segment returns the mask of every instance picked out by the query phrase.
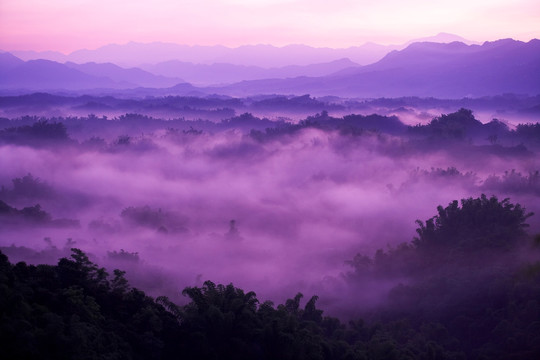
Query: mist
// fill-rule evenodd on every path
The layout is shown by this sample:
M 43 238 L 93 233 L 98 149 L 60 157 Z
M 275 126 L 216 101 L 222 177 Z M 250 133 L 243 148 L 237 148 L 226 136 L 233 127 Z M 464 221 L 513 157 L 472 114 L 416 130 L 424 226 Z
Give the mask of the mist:
M 79 132 L 75 141 L 67 131 L 63 139 L 41 140 L 7 137 L 8 129 L 3 130 L 3 142 L 0 148 L 0 198 L 19 214 L 3 222 L 0 238 L 1 249 L 13 260 L 55 263 L 73 247 L 80 248 L 109 269 L 122 268 L 131 283 L 154 296 L 166 295 L 180 304 L 186 301 L 179 292 L 186 286 L 200 286 L 206 279 L 255 291 L 260 299 L 282 301 L 296 292 L 319 295 L 321 303 L 329 314 L 343 314 L 348 306 L 353 313 L 378 304 L 403 278 L 381 281 L 351 282 L 349 274 L 354 270 L 348 262 L 357 254 L 373 255 L 377 249 L 388 249 L 412 240 L 417 226 L 415 220 L 432 218 L 438 205 L 446 205 L 453 200 L 478 196 L 483 193 L 504 198 L 509 196 L 528 210 L 539 213 L 540 184 L 537 177 L 540 163 L 534 140 L 524 149 L 515 150 L 510 129 L 498 137 L 498 144 L 491 144 L 482 136 L 433 142 L 428 136 L 383 130 L 399 119 L 380 117 L 382 131 L 333 127 L 346 120 L 319 114 L 298 125 L 277 122 L 273 131 L 250 130 L 260 119 L 250 118 L 245 122 L 223 121 L 204 131 L 193 128 L 193 123 L 185 121 L 190 130 L 174 130 L 164 121 L 148 118 L 139 121 L 148 125 L 156 122 L 160 125 L 145 135 L 121 135 L 105 126 Z M 37 203 L 45 214 L 38 219 L 24 217 Z M 337 291 L 353 294 L 351 303 L 345 304 L 335 296 Z M 531 233 L 540 231 L 540 223 L 533 217 L 528 220 Z M 355 119 L 359 124 L 369 118 L 360 117 Z M 65 119 L 66 128 L 70 129 L 70 119 Z
M 0 64 L 0 348 L 8 359 L 325 359 L 540 359 L 540 43 L 534 6 L 458 3 L 369 4 L 339 1 L 326 4 L 295 1 L 232 1 L 207 3 L 183 2 L 129 6 L 111 1 L 91 5 L 48 2 L 46 7 L 11 4 L 1 7 Z

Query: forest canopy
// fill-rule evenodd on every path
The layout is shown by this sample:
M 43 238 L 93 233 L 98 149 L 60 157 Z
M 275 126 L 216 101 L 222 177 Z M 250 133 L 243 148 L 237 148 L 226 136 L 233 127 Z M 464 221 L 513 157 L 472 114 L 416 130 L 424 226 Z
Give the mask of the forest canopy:
M 533 359 L 540 355 L 540 339 L 537 325 L 540 321 L 540 263 L 522 263 L 485 274 L 454 275 L 458 281 L 452 285 L 447 276 L 436 272 L 427 277 L 412 277 L 408 285 L 398 284 L 390 293 L 393 303 L 384 301 L 364 319 L 356 317 L 347 322 L 325 315 L 317 306 L 318 296 L 312 296 L 302 305 L 303 294 L 299 293 L 278 306 L 269 301 L 261 302 L 254 292 L 207 281 L 201 286 L 186 287 L 181 293 L 190 300 L 183 307 L 162 296 L 154 299 L 129 284 L 123 271 L 115 269 L 112 273 L 92 262 L 82 250 L 73 247 L 70 258 L 61 258 L 57 265 L 29 265 L 23 262 L 11 264 L 6 256 L 0 253 L 0 341 L 4 354 L 11 359 L 91 359 L 114 358 L 139 359 L 217 359 L 443 359 L 510 358 Z M 452 202 L 445 208 L 438 206 L 438 214 L 424 223 L 419 221 L 418 237 L 408 245 L 389 254 L 377 253 L 375 263 L 385 256 L 396 259 L 412 251 L 425 256 L 456 250 L 465 253 L 496 249 L 515 250 L 521 246 L 533 246 L 526 232 L 526 220 L 530 215 L 518 204 L 483 195 L 479 198 L 470 198 Z M 426 297 L 429 302 L 409 301 L 418 297 Z M 471 330 L 479 335 L 470 337 Z M 482 291 L 489 288 L 489 294 Z

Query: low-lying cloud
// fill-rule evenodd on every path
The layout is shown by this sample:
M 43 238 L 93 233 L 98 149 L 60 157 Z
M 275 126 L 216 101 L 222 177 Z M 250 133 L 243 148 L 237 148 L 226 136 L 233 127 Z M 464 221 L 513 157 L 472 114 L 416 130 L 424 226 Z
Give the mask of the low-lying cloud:
M 321 304 L 331 305 L 333 291 L 347 288 L 343 274 L 351 269 L 345 262 L 358 253 L 372 254 L 375 250 L 410 240 L 415 234 L 415 220 L 432 217 L 438 205 L 484 192 L 502 197 L 510 196 L 529 210 L 538 212 L 538 188 L 532 183 L 530 190 L 513 191 L 514 187 L 505 185 L 504 171 L 520 172 L 524 178 L 540 168 L 540 156 L 506 155 L 481 151 L 460 152 L 460 148 L 475 145 L 465 142 L 436 148 L 413 145 L 406 137 L 369 131 L 356 135 L 313 127 L 306 128 L 261 140 L 243 131 L 232 129 L 211 133 L 172 133 L 165 129 L 133 138 L 127 143 L 104 141 L 98 149 L 75 145 L 36 147 L 26 144 L 5 144 L 0 147 L 0 180 L 5 200 L 18 209 L 38 204 L 53 217 L 79 220 L 80 228 L 25 226 L 5 228 L 0 233 L 0 246 L 23 246 L 39 251 L 49 261 L 68 252 L 68 247 L 78 247 L 91 254 L 98 263 L 127 270 L 127 276 L 133 283 L 156 295 L 164 294 L 181 303 L 180 291 L 186 286 L 201 285 L 204 280 L 228 283 L 257 292 L 259 299 L 280 301 L 299 291 L 321 295 Z M 45 193 L 29 197 L 18 196 L 11 181 L 30 174 Z M 367 304 L 392 287 L 395 282 L 372 284 L 362 297 Z M 29 257 L 19 249 L 11 248 L 12 256 Z M 532 231 L 540 231 L 536 218 L 531 218 Z M 89 133 L 87 137 L 102 135 Z

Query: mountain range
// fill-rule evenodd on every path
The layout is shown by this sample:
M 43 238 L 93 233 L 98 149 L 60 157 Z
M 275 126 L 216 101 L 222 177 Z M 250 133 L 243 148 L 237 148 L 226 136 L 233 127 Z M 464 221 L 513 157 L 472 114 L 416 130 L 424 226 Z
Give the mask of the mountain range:
M 96 63 L 92 62 L 81 64 L 70 62 L 63 64 L 49 60 L 30 60 L 25 62 L 9 53 L 0 53 L 0 89 L 59 90 L 77 90 L 101 88 L 116 89 L 128 89 L 140 87 L 157 88 L 163 88 L 172 87 L 178 84 L 187 82 L 199 85 L 229 84 L 245 80 L 275 78 L 283 78 L 303 76 L 324 76 L 358 65 L 347 59 L 340 59 L 328 63 L 314 64 L 303 66 L 293 65 L 280 68 L 267 68 L 219 63 L 210 65 L 187 63 L 174 60 L 154 65 L 144 66 L 148 71 L 138 68 L 124 68 L 111 63 Z
M 508 93 L 540 95 L 540 40 L 535 39 L 528 42 L 505 39 L 479 45 L 460 42 L 443 43 L 429 42 L 415 42 L 400 50 L 393 50 L 377 61 L 369 65 L 361 66 L 347 58 L 337 59 L 324 63 L 267 68 L 260 66 L 237 65 L 228 63 L 196 64 L 177 60 L 143 65 L 139 68 L 125 68 L 116 64 L 91 62 L 80 64 L 72 62 L 61 63 L 48 60 L 34 60 L 24 61 L 9 53 L 0 53 L 0 89 L 6 91 L 10 89 L 45 90 L 79 90 L 102 89 L 100 93 L 116 90 L 149 95 L 167 95 L 192 93 L 221 94 L 233 96 L 248 96 L 256 94 L 279 94 L 294 95 L 311 94 L 317 96 L 331 95 L 345 97 L 388 97 L 413 96 L 451 98 L 487 96 Z
M 527 42 L 504 39 L 479 45 L 468 45 L 458 42 L 446 44 L 427 42 L 414 43 L 402 50 L 391 52 L 379 61 L 367 66 L 352 67 L 324 77 L 300 77 L 288 79 L 274 79 L 242 82 L 225 87 L 211 89 L 216 92 L 232 95 L 243 95 L 257 93 L 276 93 L 296 95 L 308 93 L 318 96 L 331 95 L 347 97 L 388 97 L 411 96 L 451 98 L 487 96 L 508 93 L 540 95 L 540 40 L 535 39 Z
M 340 59 L 347 58 L 356 63 L 362 65 L 369 64 L 379 60 L 390 51 L 403 49 L 413 42 L 425 41 L 446 43 L 458 41 L 468 44 L 476 43 L 453 34 L 441 33 L 434 36 L 418 39 L 400 45 L 383 45 L 369 42 L 362 45 L 339 49 L 329 48 L 318 48 L 305 45 L 291 45 L 280 47 L 269 45 L 246 45 L 235 48 L 231 48 L 219 45 L 213 46 L 192 46 L 161 42 L 147 43 L 132 42 L 125 44 L 110 44 L 93 50 L 83 49 L 67 54 L 50 51 L 41 52 L 31 51 L 9 51 L 14 55 L 25 61 L 29 60 L 42 59 L 64 63 L 71 62 L 80 64 L 89 62 L 104 63 L 112 63 L 125 67 L 142 67 L 142 65 L 152 65 L 173 60 L 184 62 L 209 65 L 218 63 L 269 68 L 283 67 L 291 65 L 306 65 L 331 62 Z
M 328 75 L 345 69 L 360 66 L 347 58 L 343 58 L 326 63 L 321 63 L 305 65 L 291 65 L 282 67 L 266 68 L 255 66 L 238 65 L 227 63 L 201 64 L 197 64 L 173 60 L 152 65 L 143 65 L 141 68 L 156 75 L 180 77 L 186 81 L 196 85 L 200 85 L 205 86 L 217 84 L 228 84 L 248 80 L 256 80 L 274 78 L 290 78 L 302 76 L 310 76 L 315 77 Z
M 169 87 L 184 81 L 177 78 L 169 78 L 152 74 L 137 68 L 126 69 L 110 63 L 103 64 L 89 63 L 83 64 L 67 63 L 63 64 L 53 61 L 40 59 L 36 60 L 23 61 L 9 53 L 0 53 L 0 89 L 56 90 L 73 90 L 103 88 L 117 89 L 122 88 L 131 88 L 143 86 L 156 87 Z

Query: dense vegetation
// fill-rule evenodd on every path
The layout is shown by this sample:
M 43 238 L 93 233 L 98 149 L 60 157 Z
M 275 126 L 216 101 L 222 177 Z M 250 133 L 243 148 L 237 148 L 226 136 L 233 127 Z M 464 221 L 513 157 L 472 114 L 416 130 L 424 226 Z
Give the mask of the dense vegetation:
M 49 213 L 43 210 L 39 204 L 33 206 L 29 206 L 19 209 L 12 207 L 0 199 L 0 226 L 7 227 L 15 227 L 20 225 L 27 226 L 41 226 L 64 227 L 79 227 L 80 225 L 79 220 L 69 219 L 53 219 Z
M 253 292 L 247 292 L 232 285 L 218 285 L 207 280 L 202 287 L 187 287 L 182 293 L 191 300 L 186 306 L 178 306 L 165 297 L 154 299 L 131 287 L 120 270 L 114 270 L 112 276 L 92 262 L 83 251 L 73 248 L 71 258 L 61 258 L 57 265 L 29 265 L 23 262 L 12 264 L 0 253 L 0 339 L 3 357 L 13 359 L 378 359 L 538 359 L 540 354 L 540 266 L 538 259 L 538 240 L 532 242 L 525 231 L 528 215 L 522 207 L 491 197 L 483 196 L 450 203 L 446 208 L 439 207 L 437 216 L 419 223 L 418 238 L 387 251 L 379 250 L 373 258 L 359 254 L 350 263 L 354 271 L 348 275 L 351 286 L 357 286 L 359 291 L 369 291 L 366 280 L 377 281 L 401 279 L 378 307 L 346 323 L 324 315 L 316 306 L 317 296 L 313 296 L 301 306 L 302 293 L 277 306 L 269 302 L 261 303 Z
M 183 118 L 168 119 L 132 113 L 127 113 L 110 119 L 105 116 L 99 117 L 91 114 L 84 117 L 48 117 L 28 116 L 12 119 L 0 118 L 0 144 L 30 145 L 34 147 L 60 145 L 80 147 L 84 149 L 105 150 L 120 145 L 130 145 L 134 148 L 142 142 L 152 143 L 152 135 L 156 132 L 166 132 L 165 137 L 175 141 L 192 135 L 213 134 L 234 129 L 249 135 L 246 139 L 252 139 L 258 142 L 278 140 L 311 128 L 326 132 L 336 132 L 345 137 L 370 137 L 384 135 L 396 136 L 404 140 L 400 152 L 433 149 L 448 149 L 454 145 L 461 147 L 464 152 L 476 151 L 498 155 L 531 155 L 528 150 L 537 148 L 540 143 L 540 124 L 521 124 L 511 130 L 505 123 L 496 119 L 484 124 L 477 120 L 470 109 L 461 108 L 455 112 L 436 117 L 424 125 L 407 126 L 396 116 L 348 114 L 342 117 L 330 116 L 326 109 L 296 122 L 287 119 L 271 120 L 245 112 L 240 115 L 231 114 L 214 121 L 198 119 L 190 120 Z M 387 138 L 381 136 L 382 143 Z M 140 139 L 141 134 L 147 134 Z
M 433 109 L 437 108 L 452 109 L 463 107 L 481 109 L 490 109 L 492 113 L 501 110 L 510 111 L 519 114 L 538 114 L 539 108 L 540 96 L 529 96 L 509 94 L 476 98 L 447 99 L 408 97 L 364 99 L 358 100 L 329 97 L 316 98 L 306 95 L 301 96 L 261 95 L 244 98 L 234 98 L 226 96 L 143 96 L 126 98 L 122 96 L 66 96 L 43 93 L 35 93 L 26 95 L 8 96 L 0 96 L 0 108 L 13 113 L 21 112 L 26 114 L 34 112 L 39 113 L 48 111 L 52 108 L 69 108 L 72 114 L 74 109 L 84 113 L 130 112 L 136 109 L 144 114 L 151 115 L 165 111 L 168 115 L 201 118 L 218 119 L 247 111 L 265 110 L 273 113 L 296 112 L 319 112 L 324 110 L 333 111 L 348 111 L 352 112 L 368 109 L 392 109 L 405 113 L 410 109 Z M 0 126 L 8 119 L 0 118 Z

